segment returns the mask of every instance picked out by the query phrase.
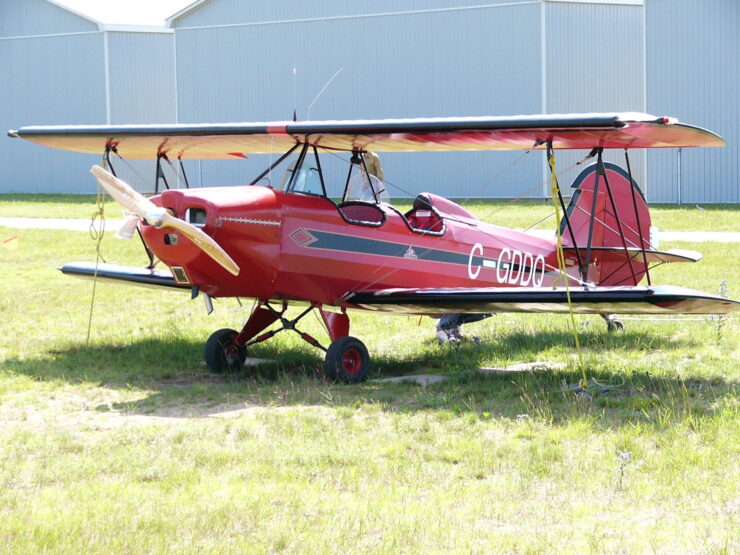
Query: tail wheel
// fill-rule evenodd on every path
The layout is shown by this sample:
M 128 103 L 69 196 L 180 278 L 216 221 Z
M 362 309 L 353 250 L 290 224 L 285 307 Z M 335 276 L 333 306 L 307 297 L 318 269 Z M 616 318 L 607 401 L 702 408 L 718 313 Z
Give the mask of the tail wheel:
M 332 342 L 327 352 L 325 360 L 325 372 L 328 379 L 348 383 L 358 383 L 366 380 L 369 372 L 369 354 L 364 344 L 356 338 L 349 336 L 339 338 Z
M 238 346 L 234 341 L 238 334 L 234 329 L 220 329 L 211 335 L 205 345 L 205 361 L 210 371 L 217 373 L 224 373 L 240 371 L 242 369 L 246 359 L 246 348 L 243 346 Z
M 616 315 L 612 314 L 601 314 L 607 325 L 608 332 L 613 332 L 624 331 L 625 327 L 623 323 L 618 319 Z

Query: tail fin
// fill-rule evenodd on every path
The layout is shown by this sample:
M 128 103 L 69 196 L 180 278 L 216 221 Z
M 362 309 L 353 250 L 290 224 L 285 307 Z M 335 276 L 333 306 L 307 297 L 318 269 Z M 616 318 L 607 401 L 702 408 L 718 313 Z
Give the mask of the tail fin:
M 567 210 L 572 234 L 563 220 L 561 230 L 564 245 L 578 248 L 582 262 L 586 264 L 587 248 L 591 245 L 588 275 L 588 280 L 599 285 L 637 285 L 645 273 L 645 260 L 637 253 L 650 249 L 649 236 L 651 221 L 647 204 L 639 187 L 621 167 L 604 161 L 602 168 L 597 162 L 583 170 L 572 185 L 575 190 Z M 610 200 L 606 185 L 607 179 L 611 190 L 616 213 Z M 624 252 L 624 242 L 633 255 Z

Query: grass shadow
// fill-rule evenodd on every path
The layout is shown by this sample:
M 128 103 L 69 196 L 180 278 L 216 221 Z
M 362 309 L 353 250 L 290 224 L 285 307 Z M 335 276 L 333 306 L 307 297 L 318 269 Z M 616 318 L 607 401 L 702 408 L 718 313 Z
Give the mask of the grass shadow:
M 567 332 L 549 331 L 533 333 L 517 332 L 498 334 L 479 343 L 467 342 L 458 347 L 429 348 L 417 356 L 376 356 L 370 382 L 356 385 L 333 384 L 323 379 L 323 360 L 319 352 L 308 347 L 281 349 L 278 344 L 266 344 L 254 349 L 250 355 L 274 361 L 237 374 L 221 375 L 210 373 L 202 362 L 202 344 L 176 337 L 138 340 L 126 345 L 99 343 L 88 346 L 72 346 L 47 352 L 31 360 L 6 360 L 0 364 L 2 370 L 31 378 L 35 381 L 64 381 L 74 384 L 89 383 L 107 388 L 140 390 L 144 393 L 133 402 L 101 403 L 97 410 L 170 417 L 206 416 L 246 407 L 324 406 L 352 410 L 373 405 L 385 411 L 442 411 L 477 418 L 515 418 L 525 415 L 556 424 L 578 418 L 591 418 L 609 426 L 621 426 L 628 422 L 683 418 L 688 414 L 702 419 L 723 406 L 721 400 L 737 393 L 738 382 L 695 375 L 656 375 L 647 370 L 608 369 L 598 364 L 585 370 L 593 385 L 582 392 L 573 387 L 581 382 L 582 374 L 573 364 L 557 370 L 514 372 L 479 372 L 483 362 L 506 354 L 511 360 L 542 360 L 547 352 L 573 340 Z M 642 333 L 611 334 L 590 332 L 580 336 L 585 350 L 595 355 L 603 349 L 679 350 L 697 346 L 691 338 L 681 340 Z M 373 381 L 379 378 L 417 373 L 423 367 L 449 376 L 447 381 L 425 387 L 409 383 L 396 384 Z

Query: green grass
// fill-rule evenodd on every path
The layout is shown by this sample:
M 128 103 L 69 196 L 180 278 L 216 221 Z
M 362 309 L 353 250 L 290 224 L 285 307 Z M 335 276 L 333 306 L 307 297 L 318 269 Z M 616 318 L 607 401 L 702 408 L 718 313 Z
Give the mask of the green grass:
M 0 217 L 33 217 L 56 218 L 89 218 L 97 209 L 97 195 L 61 194 L 0 194 Z M 107 196 L 111 217 L 120 218 L 121 209 L 110 200 Z
M 428 371 L 449 375 L 450 381 L 428 387 L 371 382 L 351 387 L 324 382 L 321 355 L 293 334 L 283 333 L 251 350 L 251 355 L 275 361 L 240 376 L 211 375 L 202 363 L 203 342 L 214 329 L 240 326 L 249 309 L 223 299 L 212 316 L 186 294 L 98 284 L 89 345 L 85 342 L 93 284 L 62 276 L 55 268 L 65 261 L 95 259 L 94 244 L 86 233 L 0 228 L 2 236 L 20 236 L 20 249 L 13 254 L 0 249 L 0 536 L 4 552 L 347 552 L 689 552 L 736 553 L 740 548 L 737 520 L 740 495 L 740 326 L 738 320 L 628 321 L 625 333 L 608 334 L 599 317 L 577 316 L 586 374 L 610 390 L 593 389 L 587 397 L 568 390 L 581 376 L 567 317 L 551 315 L 500 315 L 467 328 L 481 343 L 466 342 L 458 349 L 437 347 L 429 318 L 352 314 L 352 332 L 368 344 L 374 363 L 371 379 Z M 740 297 L 740 244 L 670 244 L 665 248 L 696 248 L 706 255 L 700 263 L 665 265 L 654 272 L 654 281 L 716 291 L 724 278 L 732 297 Z M 108 262 L 143 264 L 145 258 L 137 241 L 120 241 L 107 234 L 101 248 Z M 477 370 L 533 361 L 565 364 L 561 369 L 511 374 L 483 373 Z M 668 209 L 665 229 L 681 229 L 685 214 Z M 324 340 L 318 320 L 306 317 L 304 330 Z M 63 202 L 35 204 L 45 214 L 62 213 Z

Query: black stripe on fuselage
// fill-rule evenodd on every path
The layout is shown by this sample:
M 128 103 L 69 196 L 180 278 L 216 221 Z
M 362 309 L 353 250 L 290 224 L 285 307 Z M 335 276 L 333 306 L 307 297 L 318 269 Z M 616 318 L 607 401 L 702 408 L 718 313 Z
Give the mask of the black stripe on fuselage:
M 371 255 L 410 259 L 458 265 L 476 267 L 482 266 L 491 269 L 497 269 L 499 260 L 489 259 L 475 255 L 471 258 L 469 254 L 460 253 L 401 243 L 366 238 L 321 231 L 311 229 L 307 230 L 318 239 L 305 247 L 308 248 Z M 503 270 L 510 268 L 512 272 L 531 272 L 532 268 L 504 261 L 501 266 Z M 553 272 L 545 271 L 548 275 Z M 486 259 L 487 265 L 483 264 Z

